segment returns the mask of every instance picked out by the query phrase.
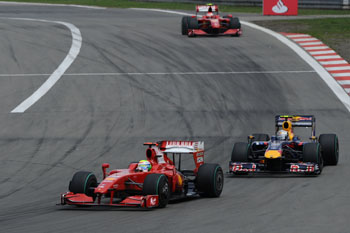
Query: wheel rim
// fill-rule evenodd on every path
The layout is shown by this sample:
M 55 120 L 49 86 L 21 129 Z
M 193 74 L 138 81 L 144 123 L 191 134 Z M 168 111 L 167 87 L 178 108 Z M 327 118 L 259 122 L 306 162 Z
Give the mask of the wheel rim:
M 164 187 L 161 187 L 159 195 L 160 199 L 161 200 L 166 200 L 168 198 L 169 188 L 168 184 L 166 181 L 164 185 L 162 186 Z
M 216 188 L 216 192 L 218 192 L 222 190 L 223 186 L 223 176 L 221 171 L 218 171 L 216 178 L 216 185 L 215 183 Z

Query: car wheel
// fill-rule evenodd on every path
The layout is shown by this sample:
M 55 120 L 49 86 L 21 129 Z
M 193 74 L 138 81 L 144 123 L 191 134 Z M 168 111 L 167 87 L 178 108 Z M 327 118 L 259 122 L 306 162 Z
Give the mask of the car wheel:
M 199 29 L 199 25 L 198 22 L 197 17 L 193 18 L 191 17 L 189 18 L 188 29 Z
M 239 18 L 235 17 L 233 18 L 231 18 L 230 23 L 230 28 L 233 29 L 239 29 L 241 28 L 241 24 L 239 20 Z
M 159 208 L 165 208 L 168 203 L 170 196 L 170 191 L 167 177 L 165 175 L 161 174 L 150 174 L 146 176 L 146 177 L 143 184 L 143 195 L 158 195 L 159 197 Z
M 322 148 L 322 155 L 324 162 L 325 165 L 337 165 L 339 158 L 339 146 L 338 137 L 334 134 L 321 134 L 319 138 L 319 143 L 321 144 Z
M 303 146 L 303 162 L 309 162 L 318 164 L 320 171 L 321 174 L 323 167 L 323 159 L 321 153 L 321 147 L 319 143 L 308 143 Z
M 182 35 L 187 35 L 188 33 L 188 26 L 190 17 L 189 16 L 185 16 L 182 18 L 181 29 Z
M 231 155 L 231 161 L 234 162 L 248 162 L 248 156 L 249 144 L 244 142 L 237 142 L 236 144 L 235 142 Z
M 201 196 L 210 197 L 218 197 L 220 196 L 223 189 L 224 181 L 224 177 L 222 168 L 217 164 L 213 164 L 205 163 L 199 167 L 196 179 L 196 186 L 198 191 Z
M 267 134 L 252 134 L 252 136 L 254 136 L 253 142 L 254 141 L 269 141 L 270 139 L 269 135 Z
M 79 171 L 74 174 L 72 179 L 70 182 L 69 187 L 69 191 L 75 193 L 82 193 L 95 199 L 96 195 L 93 188 L 97 188 L 97 181 L 96 177 L 93 173 L 85 171 Z

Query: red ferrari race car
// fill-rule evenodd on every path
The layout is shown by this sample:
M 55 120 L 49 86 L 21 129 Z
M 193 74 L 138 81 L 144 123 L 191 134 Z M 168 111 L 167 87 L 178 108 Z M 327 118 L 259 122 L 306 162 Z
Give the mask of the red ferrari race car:
M 92 206 L 140 207 L 149 208 L 159 207 L 161 208 L 166 206 L 169 200 L 173 200 L 199 196 L 214 197 L 219 197 L 222 191 L 224 183 L 224 178 L 222 168 L 217 164 L 204 163 L 204 142 L 196 141 L 162 141 L 155 143 L 143 143 L 149 147 L 146 150 L 146 159 L 139 162 L 132 162 L 127 169 L 118 169 L 107 172 L 106 170 L 110 165 L 106 163 L 102 165 L 103 175 L 103 179 L 99 184 L 95 176 L 92 172 L 80 171 L 75 173 L 69 185 L 69 191 L 61 195 L 61 205 Z M 182 168 L 184 162 L 189 162 L 184 155 L 192 155 L 194 160 L 195 168 L 190 170 Z M 168 158 L 172 155 L 172 159 Z
M 220 17 L 218 13 L 218 5 L 207 4 L 209 5 L 196 5 L 196 16 L 184 16 L 182 19 L 182 35 L 188 35 L 189 37 L 193 36 L 206 35 L 223 35 L 240 36 L 242 33 L 240 21 L 237 17 L 232 17 L 232 15 L 228 15 Z M 202 16 L 198 16 L 198 12 L 206 12 L 206 14 Z

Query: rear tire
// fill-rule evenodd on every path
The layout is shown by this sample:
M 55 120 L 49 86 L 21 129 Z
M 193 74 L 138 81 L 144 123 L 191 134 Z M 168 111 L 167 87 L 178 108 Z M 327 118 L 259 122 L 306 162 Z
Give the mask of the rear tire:
M 321 144 L 322 148 L 322 156 L 324 161 L 324 165 L 337 165 L 339 158 L 339 146 L 338 137 L 334 134 L 321 134 L 319 138 L 319 143 Z
M 86 195 L 95 199 L 96 195 L 94 192 L 93 188 L 97 187 L 97 181 L 96 177 L 93 173 L 85 171 L 79 171 L 74 174 L 72 179 L 70 182 L 69 187 L 69 191 L 75 193 L 82 193 Z
M 323 167 L 323 159 L 321 153 L 321 147 L 319 143 L 308 143 L 303 146 L 303 162 L 309 162 L 318 164 L 320 172 L 321 174 Z
M 231 155 L 231 161 L 234 162 L 248 162 L 248 156 L 249 144 L 244 142 L 237 142 L 236 144 L 235 142 Z
M 192 18 L 188 16 L 184 16 L 182 19 L 181 29 L 182 35 L 187 35 L 188 33 L 188 27 L 189 19 Z
M 159 208 L 165 208 L 168 203 L 170 196 L 170 191 L 167 177 L 165 175 L 161 174 L 150 174 L 146 176 L 146 177 L 143 184 L 143 195 L 158 195 L 159 197 Z
M 217 164 L 213 164 L 205 163 L 199 167 L 196 180 L 196 186 L 198 190 L 200 195 L 206 197 L 218 197 L 220 196 L 223 189 L 224 181 L 224 177 L 222 168 Z

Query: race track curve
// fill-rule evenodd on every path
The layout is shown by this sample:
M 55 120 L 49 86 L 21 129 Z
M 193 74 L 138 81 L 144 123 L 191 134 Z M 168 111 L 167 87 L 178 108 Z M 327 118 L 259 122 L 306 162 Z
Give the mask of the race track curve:
M 123 9 L 90 9 L 66 7 L 1 5 L 0 12 L 0 179 L 0 232 L 153 232 L 277 232 L 349 232 L 350 187 L 349 178 L 350 122 L 349 113 L 327 86 L 309 66 L 287 47 L 265 33 L 244 26 L 244 36 L 238 38 L 224 37 L 189 38 L 180 35 L 180 16 L 166 13 Z M 220 163 L 226 172 L 233 142 L 245 140 L 248 134 L 259 132 L 274 133 L 274 114 L 286 114 L 315 114 L 317 121 L 317 133 L 337 133 L 340 140 L 340 160 L 337 167 L 326 167 L 320 177 L 279 177 L 274 176 L 225 178 L 224 191 L 219 199 L 198 199 L 169 205 L 165 208 L 150 211 L 117 209 L 64 208 L 55 206 L 59 201 L 59 195 L 67 190 L 69 180 L 78 169 L 92 171 L 101 179 L 101 163 L 109 162 L 112 168 L 123 168 L 130 162 L 145 158 L 143 142 L 166 139 L 205 140 L 206 161 Z M 50 91 L 24 113 L 9 113 L 38 88 L 60 64 L 69 51 L 72 41 L 70 30 L 61 25 L 39 22 L 14 20 L 13 17 L 40 19 L 69 22 L 79 28 L 82 36 L 82 47 L 76 60 Z M 249 21 L 249 15 L 241 18 Z M 200 74 L 194 72 L 209 72 Z

